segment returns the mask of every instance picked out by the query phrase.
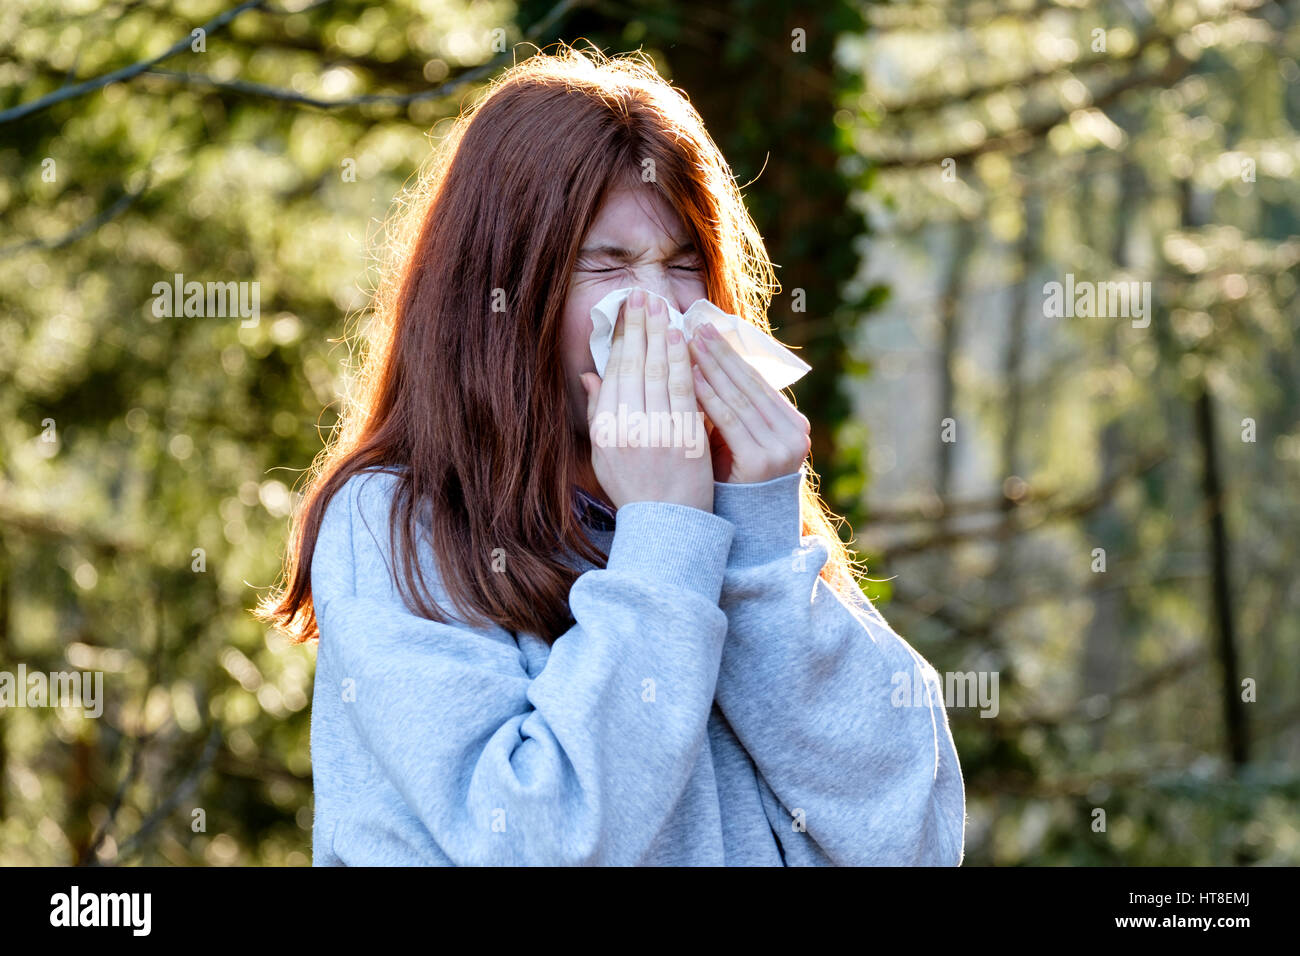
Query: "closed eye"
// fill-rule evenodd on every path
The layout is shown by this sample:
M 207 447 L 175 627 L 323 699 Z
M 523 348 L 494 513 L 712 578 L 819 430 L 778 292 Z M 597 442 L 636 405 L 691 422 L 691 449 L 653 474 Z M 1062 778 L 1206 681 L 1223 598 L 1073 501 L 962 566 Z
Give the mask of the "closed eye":
M 621 271 L 624 267 L 617 267 L 597 268 L 585 267 L 580 271 L 596 274 L 603 274 Z M 703 268 L 699 266 L 693 266 L 677 265 L 671 267 L 671 269 L 696 273 L 702 272 Z

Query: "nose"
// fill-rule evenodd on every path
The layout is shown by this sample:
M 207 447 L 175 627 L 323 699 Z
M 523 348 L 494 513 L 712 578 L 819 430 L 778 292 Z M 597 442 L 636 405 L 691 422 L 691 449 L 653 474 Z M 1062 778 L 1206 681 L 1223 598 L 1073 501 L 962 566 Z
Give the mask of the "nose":
M 634 285 L 652 293 L 659 295 L 669 303 L 679 312 L 683 311 L 683 305 L 678 301 L 674 290 L 665 269 L 649 268 L 636 278 Z

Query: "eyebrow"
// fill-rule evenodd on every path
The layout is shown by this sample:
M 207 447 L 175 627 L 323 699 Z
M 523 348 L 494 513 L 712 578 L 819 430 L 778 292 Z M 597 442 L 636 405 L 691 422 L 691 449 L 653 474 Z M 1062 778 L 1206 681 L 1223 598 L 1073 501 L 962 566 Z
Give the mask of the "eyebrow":
M 632 262 L 640 256 L 623 247 L 610 244 L 602 244 L 581 249 L 579 255 L 584 256 L 605 256 L 623 262 Z M 681 242 L 666 258 L 676 258 L 687 253 L 695 251 L 695 243 L 688 239 Z

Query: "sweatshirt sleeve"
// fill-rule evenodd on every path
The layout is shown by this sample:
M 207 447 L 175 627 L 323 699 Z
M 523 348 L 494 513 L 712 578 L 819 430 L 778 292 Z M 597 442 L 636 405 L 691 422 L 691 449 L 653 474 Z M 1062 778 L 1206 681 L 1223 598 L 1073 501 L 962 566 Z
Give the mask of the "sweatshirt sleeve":
M 963 857 L 965 802 L 961 772 L 935 670 L 888 625 L 865 596 L 852 608 L 819 577 L 830 552 L 821 537 L 801 535 L 800 506 L 802 471 L 755 485 L 715 483 L 715 513 L 733 523 L 735 531 L 720 601 L 730 623 L 717 684 L 718 704 L 788 816 L 771 821 L 784 844 L 803 843 L 801 859 L 845 865 L 958 865 Z
M 439 848 L 457 865 L 628 865 L 642 858 L 683 792 L 704 741 L 727 624 L 718 600 L 733 530 L 729 523 L 711 513 L 680 505 L 643 501 L 621 507 L 606 568 L 589 570 L 574 581 L 568 598 L 575 624 L 553 644 L 546 664 L 531 676 L 516 640 L 503 629 L 439 623 L 416 616 L 403 603 L 392 580 L 388 509 L 396 477 L 379 472 L 353 477 L 326 509 L 312 566 L 313 599 L 320 631 L 319 655 L 332 655 L 331 671 L 353 685 L 352 699 L 344 708 L 355 735 Z M 457 613 L 440 588 L 426 541 L 421 543 L 421 566 L 441 607 Z

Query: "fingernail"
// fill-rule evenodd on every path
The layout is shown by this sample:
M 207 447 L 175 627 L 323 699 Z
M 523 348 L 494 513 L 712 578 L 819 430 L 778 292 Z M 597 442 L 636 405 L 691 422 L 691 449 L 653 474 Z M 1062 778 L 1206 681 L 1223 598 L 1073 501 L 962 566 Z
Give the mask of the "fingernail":
M 670 327 L 667 334 L 668 341 L 672 344 L 676 345 L 680 343 L 682 338 L 680 331 L 674 327 Z
M 638 289 L 632 292 L 629 297 L 629 303 L 632 307 L 641 308 L 645 306 L 645 294 L 642 290 Z
M 702 325 L 702 331 L 707 338 L 716 340 L 720 338 L 719 334 L 714 326 L 709 324 Z

